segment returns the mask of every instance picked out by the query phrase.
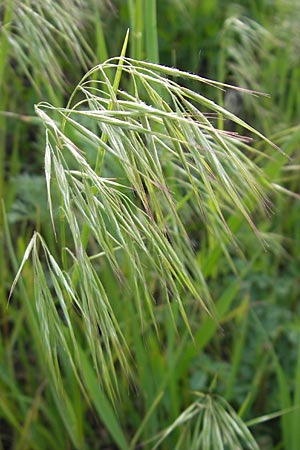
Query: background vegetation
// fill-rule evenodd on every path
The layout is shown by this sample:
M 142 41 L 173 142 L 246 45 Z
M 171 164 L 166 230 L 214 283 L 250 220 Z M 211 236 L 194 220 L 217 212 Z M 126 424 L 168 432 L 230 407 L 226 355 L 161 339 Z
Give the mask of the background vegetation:
M 300 261 L 299 196 L 300 38 L 299 34 L 300 6 L 296 0 L 276 1 L 142 1 L 58 0 L 54 2 L 7 0 L 1 3 L 0 90 L 0 305 L 1 309 L 0 372 L 0 449 L 235 449 L 298 449 L 300 438 L 300 362 L 299 277 Z M 21 264 L 22 272 L 8 305 L 9 292 Z M 239 90 L 204 80 L 199 76 L 243 88 Z M 249 95 L 248 89 L 269 95 Z M 125 36 L 130 27 L 128 46 Z

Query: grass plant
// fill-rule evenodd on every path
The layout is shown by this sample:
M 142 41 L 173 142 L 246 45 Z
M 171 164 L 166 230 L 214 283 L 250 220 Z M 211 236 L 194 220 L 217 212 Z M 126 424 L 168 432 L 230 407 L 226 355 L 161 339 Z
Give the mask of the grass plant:
M 30 253 L 33 257 L 35 303 L 39 320 L 39 338 L 44 350 L 45 362 L 55 390 L 70 404 L 64 389 L 62 366 L 66 365 L 85 394 L 94 392 L 99 382 L 102 387 L 102 409 L 97 409 L 119 447 L 124 449 L 126 441 L 109 403 L 117 404 L 120 394 L 119 379 L 121 369 L 124 379 L 135 384 L 129 362 L 132 357 L 139 368 L 147 365 L 140 336 L 146 326 L 149 344 L 158 352 L 156 341 L 161 342 L 165 329 L 181 328 L 180 323 L 193 335 L 185 304 L 189 298 L 191 311 L 197 311 L 200 307 L 214 316 L 214 311 L 199 261 L 194 258 L 184 212 L 193 206 L 194 212 L 203 223 L 203 236 L 208 232 L 213 240 L 222 236 L 223 250 L 227 256 L 226 243 L 233 240 L 222 210 L 237 210 L 256 232 L 249 212 L 252 205 L 265 201 L 262 193 L 267 187 L 257 166 L 240 152 L 238 137 L 217 130 L 207 118 L 208 114 L 221 113 L 254 132 L 250 126 L 206 98 L 165 78 L 170 74 L 213 84 L 209 81 L 177 70 L 121 57 L 96 66 L 81 81 L 72 95 L 67 108 L 59 108 L 43 103 L 36 106 L 36 111 L 46 128 L 45 170 L 49 204 L 54 230 L 55 226 L 51 195 L 53 185 L 57 186 L 61 199 L 61 220 L 65 221 L 63 232 L 64 255 L 61 262 L 55 260 L 41 235 L 35 232 L 25 252 L 13 288 Z M 113 70 L 128 76 L 136 87 L 133 95 L 111 84 L 105 72 Z M 145 402 L 148 410 L 159 394 L 155 385 L 154 373 L 162 369 L 156 368 L 151 380 L 146 375 L 143 393 L 151 398 Z M 108 265 L 110 273 L 110 283 L 119 283 L 119 293 L 114 301 L 106 295 L 107 287 L 101 276 Z M 125 301 L 135 323 L 131 319 L 129 329 L 117 303 Z M 158 302 L 163 307 L 166 325 L 159 324 L 155 306 Z M 152 414 L 149 430 L 155 432 L 159 423 Z M 166 91 L 171 101 L 167 103 L 156 91 Z M 198 107 L 211 108 L 210 112 L 202 113 Z M 101 152 L 101 163 L 99 167 L 97 153 Z M 112 420 L 106 419 L 110 407 Z M 86 357 L 81 347 L 89 348 Z M 88 227 L 88 241 L 83 232 Z M 132 327 L 137 327 L 137 333 L 131 333 Z M 80 318 L 81 327 L 75 326 Z
M 1 204 L 0 295 L 1 308 L 0 373 L 0 449 L 181 449 L 186 448 L 296 450 L 299 439 L 299 282 L 299 154 L 299 113 L 297 31 L 298 4 L 293 0 L 269 6 L 267 2 L 244 2 L 242 7 L 218 1 L 150 1 L 106 2 L 73 0 L 48 2 L 6 0 L 1 7 L 0 52 L 0 192 Z M 129 44 L 121 44 L 129 27 Z M 15 291 L 7 303 L 10 287 Z

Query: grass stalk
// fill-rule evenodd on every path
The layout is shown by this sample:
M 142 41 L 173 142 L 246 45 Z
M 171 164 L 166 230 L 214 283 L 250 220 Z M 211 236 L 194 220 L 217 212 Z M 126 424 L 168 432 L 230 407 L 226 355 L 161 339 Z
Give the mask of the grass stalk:
M 6 285 L 6 270 L 4 244 L 4 220 L 2 203 L 6 197 L 5 177 L 6 169 L 6 150 L 7 128 L 7 120 L 4 115 L 0 115 L 0 200 L 1 204 L 0 213 L 0 299 L 4 299 L 6 296 L 5 283 Z M 4 8 L 2 28 L 0 31 L 0 111 L 4 111 L 7 109 L 8 95 L 5 88 L 6 86 L 6 81 L 8 58 L 8 41 L 6 36 L 3 32 L 3 29 L 9 27 L 11 3 L 10 1 L 5 4 Z M 7 314 L 5 302 L 1 301 L 2 332 L 4 336 L 7 336 L 8 331 Z
M 145 59 L 155 63 L 159 63 L 158 37 L 157 34 L 157 17 L 156 4 L 156 0 L 146 0 L 144 3 L 144 19 L 145 27 L 144 25 L 145 31 L 145 54 L 146 58 Z

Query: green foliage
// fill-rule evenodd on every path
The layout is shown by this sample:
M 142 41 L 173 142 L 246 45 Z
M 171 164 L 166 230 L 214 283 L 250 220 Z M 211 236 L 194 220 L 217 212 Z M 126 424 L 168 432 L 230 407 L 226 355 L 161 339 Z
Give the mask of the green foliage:
M 298 2 L 232 2 L 186 0 L 109 2 L 92 1 L 5 1 L 0 8 L 0 195 L 1 199 L 0 294 L 0 448 L 24 449 L 185 448 L 243 449 L 250 448 L 297 450 L 299 440 L 300 369 L 298 284 L 299 262 L 299 101 Z M 253 90 L 270 94 L 259 98 Z M 15 290 L 7 305 L 11 285 Z

